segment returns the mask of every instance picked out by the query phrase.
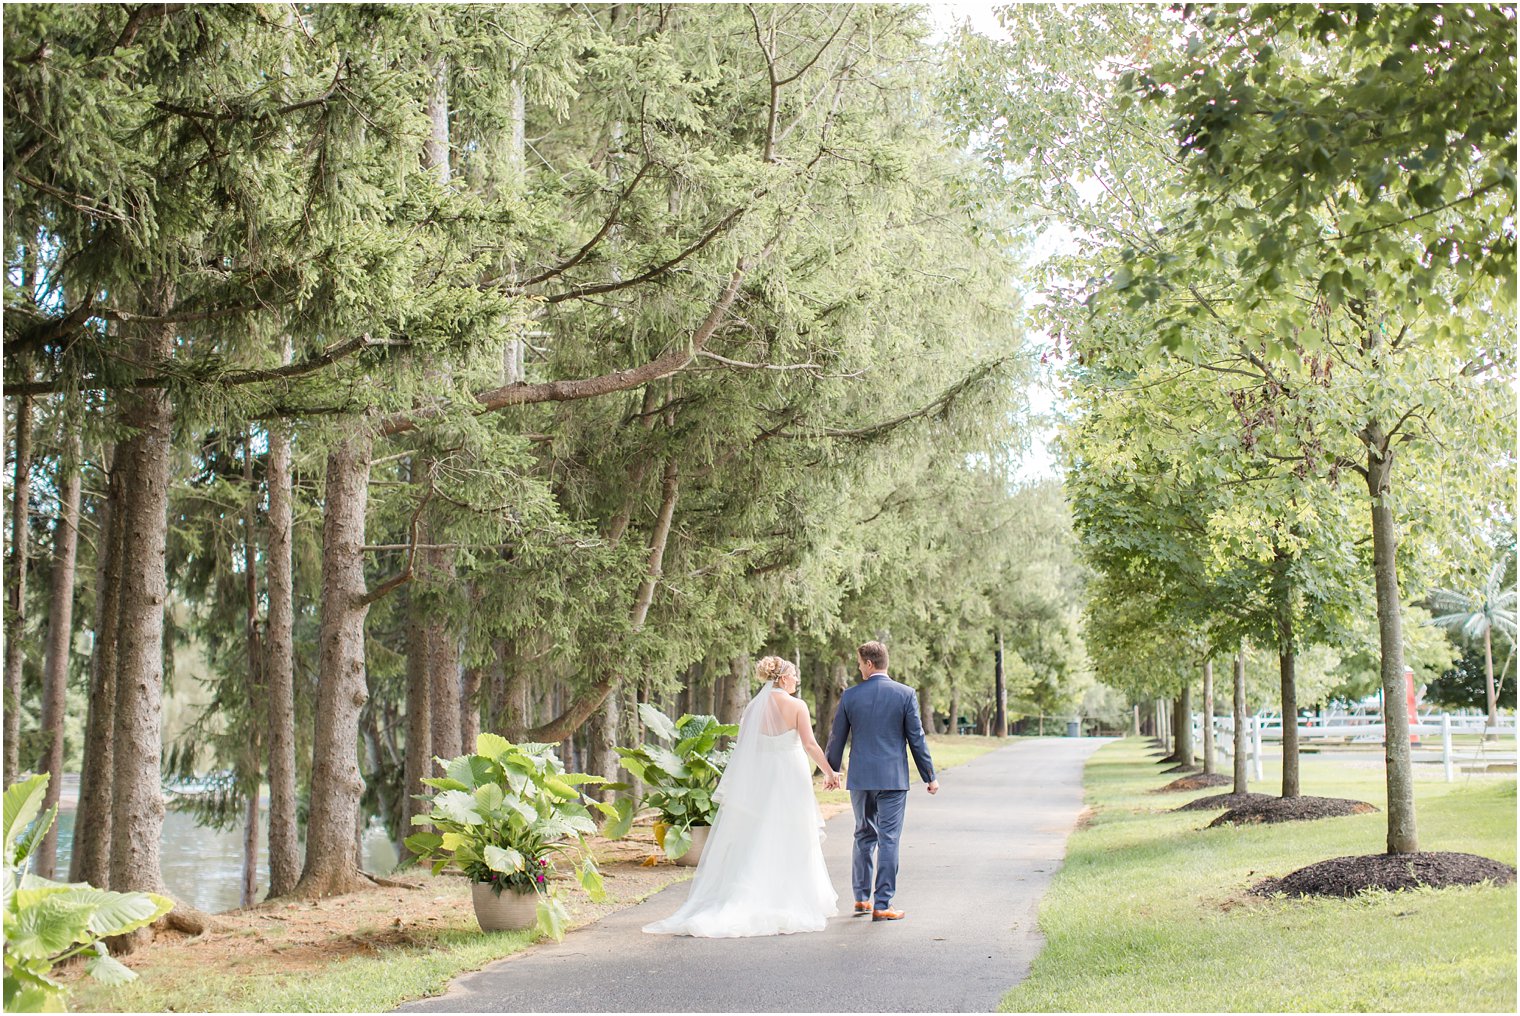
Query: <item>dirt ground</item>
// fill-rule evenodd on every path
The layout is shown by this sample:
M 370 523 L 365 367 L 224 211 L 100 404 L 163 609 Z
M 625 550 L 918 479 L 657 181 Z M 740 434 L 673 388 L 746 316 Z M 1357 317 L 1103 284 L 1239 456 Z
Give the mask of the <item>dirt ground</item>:
M 355 955 L 376 954 L 383 949 L 427 944 L 439 930 L 475 927 L 469 882 L 460 876 L 431 876 L 425 867 L 396 873 L 392 880 L 412 884 L 415 888 L 377 886 L 363 891 L 315 901 L 274 901 L 216 915 L 214 929 L 198 937 L 162 931 L 148 947 L 120 959 L 132 969 L 207 967 L 226 971 L 229 976 L 247 976 L 275 970 L 288 974 L 321 968 Z M 657 851 L 650 826 L 641 826 L 620 841 L 590 838 L 610 900 L 594 904 L 573 878 L 562 874 L 557 887 L 575 928 L 630 906 L 660 889 L 690 876 L 695 869 L 670 863 Z M 82 964 L 74 964 L 61 975 L 71 981 L 83 976 Z
M 1467 853 L 1447 852 L 1422 852 L 1396 855 L 1383 854 L 1339 857 L 1302 868 L 1283 877 L 1267 879 L 1248 890 L 1252 895 L 1269 896 L 1274 894 L 1347 897 L 1372 889 L 1395 891 L 1420 887 L 1441 888 L 1450 886 L 1471 885 L 1486 881 L 1499 885 L 1515 881 L 1516 868 L 1491 859 Z
M 138 972 L 155 968 L 212 968 L 236 978 L 272 972 L 295 973 L 319 969 L 355 955 L 374 955 L 387 948 L 427 945 L 439 931 L 476 927 L 468 881 L 456 875 L 431 876 L 425 867 L 396 873 L 392 880 L 412 884 L 415 888 L 378 886 L 359 892 L 313 901 L 275 901 L 215 915 L 215 928 L 199 937 L 164 931 L 146 948 L 120 959 Z M 585 925 L 634 904 L 669 885 L 689 877 L 695 869 L 670 863 L 656 847 L 651 825 L 639 825 L 624 840 L 589 839 L 604 879 L 609 902 L 595 904 L 568 873 L 560 877 L 557 888 L 571 915 L 571 928 Z M 849 809 L 849 805 L 835 802 L 820 805 L 826 819 Z M 68 982 L 84 976 L 81 963 L 58 972 Z

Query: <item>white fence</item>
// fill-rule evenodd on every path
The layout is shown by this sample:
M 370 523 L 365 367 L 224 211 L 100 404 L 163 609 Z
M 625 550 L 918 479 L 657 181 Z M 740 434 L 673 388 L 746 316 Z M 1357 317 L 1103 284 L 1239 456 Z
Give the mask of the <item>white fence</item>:
M 1446 782 L 1454 781 L 1455 765 L 1461 760 L 1453 749 L 1452 735 L 1459 733 L 1515 737 L 1516 724 L 1514 715 L 1501 716 L 1497 725 L 1488 727 L 1485 714 L 1428 713 L 1417 715 L 1409 727 L 1410 736 L 1440 736 L 1442 763 Z M 1349 744 L 1384 744 L 1385 726 L 1378 714 L 1359 713 L 1305 718 L 1299 722 L 1298 731 L 1299 745 L 1336 741 Z M 1267 712 L 1248 719 L 1247 752 L 1256 779 L 1263 779 L 1262 746 L 1264 741 L 1281 741 L 1283 737 L 1282 716 Z M 1213 717 L 1215 750 L 1227 759 L 1232 758 L 1234 749 L 1234 718 L 1230 716 Z M 1202 749 L 1204 717 L 1200 714 L 1193 714 L 1194 745 Z M 1470 760 L 1487 760 L 1487 754 L 1481 752 Z

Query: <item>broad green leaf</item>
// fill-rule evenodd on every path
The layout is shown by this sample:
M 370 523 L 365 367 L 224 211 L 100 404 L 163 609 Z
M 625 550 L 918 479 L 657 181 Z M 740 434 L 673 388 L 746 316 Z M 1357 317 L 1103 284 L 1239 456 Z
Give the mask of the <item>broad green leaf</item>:
M 602 877 L 599 872 L 592 857 L 587 855 L 576 870 L 577 879 L 594 902 L 605 902 L 607 898 Z
M 49 774 L 43 773 L 17 782 L 6 789 L 3 796 L 4 849 L 7 860 L 11 859 L 13 845 L 24 829 L 40 813 Z
M 692 839 L 689 829 L 684 826 L 673 826 L 666 830 L 663 847 L 668 858 L 675 860 L 683 856 L 690 848 Z
M 493 760 L 484 756 L 471 754 L 460 756 L 450 761 L 445 768 L 445 776 L 462 784 L 462 789 L 473 790 L 492 781 L 494 767 Z
M 622 767 L 632 774 L 637 780 L 645 780 L 648 767 L 644 760 L 632 754 L 624 754 L 622 758 Z
M 20 838 L 15 847 L 14 862 L 18 866 L 24 863 L 55 821 L 58 813 L 58 807 L 55 803 L 49 810 L 33 823 Z
M 679 779 L 687 777 L 689 772 L 682 758 L 670 750 L 659 746 L 650 746 L 649 753 L 655 764 L 665 773 L 672 777 Z
M 106 985 L 121 985 L 135 980 L 138 975 L 132 970 L 113 958 L 103 948 L 87 960 L 85 966 L 86 973 Z
M 19 890 L 15 895 L 16 917 L 6 922 L 6 952 L 25 958 L 47 958 L 90 939 L 89 924 L 94 908 L 92 904 L 67 897 L 68 890 L 49 892 L 42 898 L 27 901 L 26 894 L 42 892 L 37 890 Z
M 476 754 L 493 759 L 497 759 L 503 754 L 512 749 L 512 744 L 505 738 L 497 734 L 488 732 L 481 732 L 477 737 L 475 748 Z
M 120 893 L 97 889 L 70 887 L 71 898 L 93 907 L 88 927 L 93 936 L 100 938 L 124 934 L 148 925 L 174 909 L 174 901 L 162 895 L 143 892 Z
M 505 874 L 509 874 L 522 870 L 525 864 L 525 859 L 522 853 L 513 848 L 489 845 L 484 848 L 483 859 L 492 870 Z
M 663 740 L 672 741 L 676 739 L 676 732 L 674 723 L 666 715 L 650 703 L 641 703 L 638 708 L 639 715 L 645 725 L 653 735 Z
M 435 819 L 451 821 L 464 825 L 478 825 L 484 821 L 476 808 L 475 800 L 471 794 L 458 790 L 449 790 L 436 795 L 433 801 L 433 815 Z
M 478 788 L 473 794 L 478 808 L 483 815 L 488 815 L 498 811 L 504 804 L 504 793 L 499 784 L 489 783 Z
M 539 894 L 538 917 L 537 930 L 542 934 L 556 941 L 562 941 L 565 933 L 565 926 L 568 922 L 568 913 L 558 899 L 551 895 Z
M 445 836 L 441 836 L 435 832 L 427 831 L 417 833 L 405 838 L 403 842 L 406 849 L 416 856 L 421 857 L 429 855 L 434 851 L 443 847 L 446 841 Z
M 635 802 L 628 798 L 618 798 L 611 807 L 611 821 L 603 828 L 603 835 L 611 839 L 619 839 L 627 835 L 632 825 L 636 812 Z M 606 804 L 600 807 L 607 808 Z

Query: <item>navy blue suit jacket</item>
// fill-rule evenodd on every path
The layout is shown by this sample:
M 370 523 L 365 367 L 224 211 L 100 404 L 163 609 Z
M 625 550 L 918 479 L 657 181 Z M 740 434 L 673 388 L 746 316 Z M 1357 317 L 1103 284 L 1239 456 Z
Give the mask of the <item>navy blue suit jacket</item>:
M 846 741 L 850 740 L 850 763 L 847 776 L 847 788 L 851 790 L 908 790 L 907 751 L 911 750 L 920 777 L 926 784 L 934 780 L 935 774 L 921 722 L 917 693 L 880 672 L 846 690 L 842 695 L 834 716 L 826 753 L 830 765 L 836 770 L 840 770 Z

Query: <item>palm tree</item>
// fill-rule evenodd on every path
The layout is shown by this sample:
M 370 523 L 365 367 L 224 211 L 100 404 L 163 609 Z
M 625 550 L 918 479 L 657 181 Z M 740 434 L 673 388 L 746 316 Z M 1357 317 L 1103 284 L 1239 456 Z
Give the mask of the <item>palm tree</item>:
M 1516 639 L 1516 588 L 1504 583 L 1510 560 L 1506 554 L 1492 568 L 1482 589 L 1474 592 L 1460 592 L 1444 589 L 1435 589 L 1430 596 L 1432 612 L 1436 614 L 1429 623 L 1462 633 L 1470 639 L 1482 638 L 1485 651 L 1486 688 L 1488 712 L 1486 726 L 1491 729 L 1497 725 L 1497 707 L 1492 648 L 1492 633 L 1496 627 L 1514 646 Z

